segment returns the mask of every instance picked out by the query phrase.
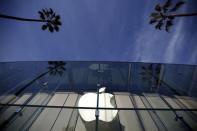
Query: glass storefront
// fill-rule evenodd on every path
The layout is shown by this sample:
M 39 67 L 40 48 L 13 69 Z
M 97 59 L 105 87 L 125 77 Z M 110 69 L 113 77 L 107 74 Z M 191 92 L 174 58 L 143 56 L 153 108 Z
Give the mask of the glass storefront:
M 52 62 L 16 62 L 0 63 L 0 130 L 17 131 L 29 130 L 34 131 L 95 131 L 164 131 L 193 131 L 197 130 L 197 67 L 193 65 L 177 65 L 150 63 L 135 63 L 113 62 L 73 62 L 69 61 L 59 62 Z M 88 96 L 83 101 L 83 105 L 87 103 L 88 106 L 79 106 L 79 102 L 84 95 Z M 106 87 L 106 91 L 102 92 L 97 91 L 102 87 Z

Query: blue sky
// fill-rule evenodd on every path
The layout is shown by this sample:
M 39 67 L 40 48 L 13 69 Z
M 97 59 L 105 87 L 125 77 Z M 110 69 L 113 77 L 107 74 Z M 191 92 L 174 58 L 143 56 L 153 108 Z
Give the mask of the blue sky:
M 39 18 L 38 11 L 43 8 L 53 8 L 54 11 L 61 15 L 63 25 L 58 33 L 52 33 L 45 31 L 41 31 L 41 23 L 18 22 L 0 19 L 0 61 L 39 61 L 58 60 L 81 61 L 113 61 L 136 62 L 170 63 L 179 64 L 197 64 L 197 17 L 179 18 L 175 21 L 175 25 L 172 29 L 170 33 L 163 31 L 155 30 L 154 27 L 148 24 L 150 14 L 153 10 L 155 4 L 159 2 L 164 2 L 164 0 L 92 0 L 46 0 L 33 0 L 0 0 L 0 13 L 16 16 L 31 18 Z M 189 0 L 179 12 L 193 12 L 197 11 L 197 0 Z

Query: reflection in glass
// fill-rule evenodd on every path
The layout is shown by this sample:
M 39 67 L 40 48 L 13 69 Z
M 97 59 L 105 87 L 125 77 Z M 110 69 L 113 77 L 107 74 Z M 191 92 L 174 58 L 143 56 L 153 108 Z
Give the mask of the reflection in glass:
M 115 110 L 100 109 L 99 112 L 98 130 L 101 131 L 162 131 L 172 131 L 176 130 L 185 131 L 195 131 L 197 128 L 197 102 L 196 98 L 197 94 L 197 67 L 193 65 L 177 65 L 150 63 L 135 63 L 113 62 L 66 62 L 66 71 L 61 75 L 50 76 L 48 73 L 24 88 L 22 88 L 42 73 L 48 71 L 48 62 L 9 62 L 0 64 L 0 130 L 5 131 L 39 130 L 68 131 L 94 131 L 96 126 L 95 117 L 98 83 L 102 86 L 108 87 L 104 90 L 99 93 L 99 107 L 111 107 Z M 77 109 L 81 107 L 95 107 L 95 109 Z M 36 107 L 28 107 L 33 104 Z

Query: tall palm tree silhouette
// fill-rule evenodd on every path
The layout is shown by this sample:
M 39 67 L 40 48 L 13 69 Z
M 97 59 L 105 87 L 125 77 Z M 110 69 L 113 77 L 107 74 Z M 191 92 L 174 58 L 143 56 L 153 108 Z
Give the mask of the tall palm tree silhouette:
M 11 98 L 5 103 L 8 104 L 13 101 L 16 97 L 17 96 L 18 96 L 27 88 L 35 82 L 41 78 L 48 74 L 51 75 L 59 75 L 61 76 L 66 70 L 65 66 L 66 64 L 65 62 L 61 61 L 49 61 L 48 64 L 47 71 L 44 72 L 39 75 L 32 80 L 28 82 L 28 83 L 16 90 L 14 90 L 14 97 Z M 2 109 L 4 108 L 0 108 L 0 112 Z M 46 83 L 42 84 L 45 85 L 45 84 Z
M 169 29 L 173 26 L 173 22 L 174 18 L 180 17 L 197 16 L 197 12 L 193 13 L 179 13 L 181 14 L 174 13 L 178 10 L 186 3 L 183 1 L 179 1 L 174 4 L 173 4 L 171 0 L 167 0 L 164 4 L 157 4 L 155 7 L 155 12 L 152 12 L 150 16 L 151 18 L 149 23 L 151 24 L 155 24 L 155 28 L 161 30 L 164 25 L 165 27 L 165 29 L 168 33 L 169 31 Z
M 66 71 L 65 65 L 67 64 L 62 61 L 49 61 L 48 64 L 47 71 L 42 73 L 28 83 L 17 91 L 16 90 L 15 96 L 17 96 L 28 87 L 32 84 L 38 80 L 42 77 L 48 74 L 51 75 L 55 75 L 59 74 L 61 76 L 64 72 L 65 71 Z M 8 124 L 18 113 L 19 112 L 13 112 L 13 114 L 7 119 L 1 123 L 0 124 L 0 129 L 4 129 Z M 4 106 L 2 107 L 0 107 L 0 112 L 7 109 L 9 107 Z M 14 99 L 16 98 L 14 97 L 10 99 L 6 104 L 8 104 Z M 20 110 L 25 107 L 23 106 L 21 106 L 18 109 Z M 21 113 L 20 111 L 19 113 Z
M 66 63 L 62 61 L 49 61 L 48 64 L 48 68 L 47 66 L 48 70 L 47 71 L 42 73 L 28 83 L 17 91 L 15 94 L 17 96 L 28 87 L 38 80 L 44 76 L 48 74 L 50 75 L 54 75 L 52 76 L 59 74 L 61 77 L 62 75 L 66 69 L 65 67 Z
M 162 84 L 160 82 L 159 79 L 155 79 L 154 77 L 159 78 L 161 71 L 160 73 L 161 69 L 161 64 L 156 64 L 155 66 L 152 64 L 150 64 L 146 66 L 142 66 L 141 69 L 142 69 L 140 73 L 138 74 L 140 74 L 143 81 L 147 82 L 151 85 L 155 87 L 157 87 L 157 86 Z
M 40 15 L 40 19 L 36 19 L 24 18 L 12 16 L 7 15 L 3 14 L 0 14 L 0 18 L 14 20 L 26 22 L 38 22 L 43 23 L 42 28 L 42 30 L 46 30 L 48 27 L 48 29 L 50 32 L 59 31 L 59 26 L 63 25 L 62 24 L 60 20 L 60 16 L 59 15 L 55 15 L 57 14 L 50 8 L 51 9 L 43 9 L 40 11 L 38 11 L 39 15 Z
M 179 90 L 178 90 L 174 87 L 173 87 L 167 83 L 162 79 L 160 78 L 161 68 L 161 64 L 150 64 L 146 66 L 142 66 L 141 71 L 140 73 L 139 73 L 141 77 L 144 82 L 147 82 L 157 88 L 157 86 L 161 86 L 162 85 L 164 86 L 174 93 L 174 94 L 179 95 L 186 95 L 185 92 L 183 92 Z

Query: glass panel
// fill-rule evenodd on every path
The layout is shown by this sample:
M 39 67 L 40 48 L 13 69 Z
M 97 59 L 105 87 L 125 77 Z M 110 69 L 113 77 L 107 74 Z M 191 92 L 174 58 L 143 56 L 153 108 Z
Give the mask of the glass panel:
M 197 77 L 197 70 L 195 66 L 183 65 L 165 65 L 164 79 L 164 81 L 165 81 L 173 87 L 179 92 L 183 94 L 191 95 L 196 96 L 197 96 L 196 91 L 197 90 L 193 88 L 195 88 L 197 83 L 195 81 Z
M 151 115 L 150 111 L 143 111 L 137 110 L 136 113 L 137 113 L 140 120 L 140 122 L 143 128 L 147 131 L 158 131 L 160 130 L 156 122 L 155 121 L 155 120 Z M 146 107 L 141 99 L 142 96 L 134 94 L 131 97 L 133 103 L 135 107 L 140 108 L 146 108 Z
M 55 122 L 52 128 L 51 129 L 51 130 L 56 131 L 67 130 L 65 129 L 70 130 L 73 127 L 71 126 L 70 125 L 74 125 L 71 122 L 71 118 L 74 119 L 74 114 L 75 116 L 75 120 L 76 118 L 76 110 L 70 109 L 61 109 L 60 113 L 59 111 L 58 117 Z M 77 102 L 77 100 L 79 96 L 78 94 L 69 93 L 69 94 L 65 103 L 64 102 L 64 106 L 76 106 Z M 69 125 L 68 126 L 68 123 L 71 124 Z M 70 129 L 68 129 L 69 127 Z
M 125 131 L 138 130 L 142 130 L 142 128 L 140 120 L 136 112 L 137 111 L 132 111 L 122 110 L 120 111 L 119 112 L 119 117 L 121 125 L 123 126 Z M 128 107 L 132 108 L 134 107 L 131 100 L 130 95 L 131 94 L 125 93 L 115 93 L 114 92 L 116 101 L 117 107 L 121 108 L 120 107 L 124 108 Z
M 178 130 L 183 131 L 192 130 L 196 130 L 197 116 L 196 86 L 197 70 L 196 66 L 186 65 L 173 65 L 145 63 L 132 63 L 110 62 L 65 62 L 61 65 L 52 67 L 54 63 L 57 64 L 60 62 L 15 62 L 11 63 L 0 63 L 0 130 L 14 130 L 18 131 L 25 130 L 47 130 L 60 131 L 64 130 L 69 131 L 94 131 L 96 126 L 96 119 L 95 115 L 99 114 L 98 127 L 98 131 L 132 131 L 171 131 Z M 95 107 L 95 109 L 77 109 L 80 101 L 88 92 L 94 95 L 85 100 L 84 107 Z M 99 113 L 96 110 L 98 89 L 105 86 L 106 90 L 99 93 L 99 108 L 114 108 L 112 109 L 99 109 Z M 79 110 L 83 110 L 86 117 L 91 116 L 92 121 L 88 121 L 81 115 Z

